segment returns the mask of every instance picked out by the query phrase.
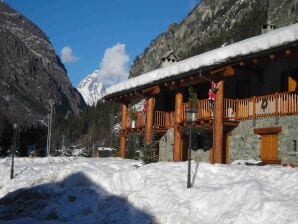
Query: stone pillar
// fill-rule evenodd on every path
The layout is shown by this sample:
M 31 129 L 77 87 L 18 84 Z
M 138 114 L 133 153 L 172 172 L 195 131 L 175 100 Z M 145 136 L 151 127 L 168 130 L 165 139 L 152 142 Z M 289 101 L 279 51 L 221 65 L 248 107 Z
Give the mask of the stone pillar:
M 222 163 L 223 161 L 222 157 L 223 153 L 223 139 L 224 119 L 224 81 L 220 81 L 218 84 L 218 90 L 216 95 L 215 108 L 214 123 L 215 121 L 214 128 L 214 138 L 213 157 L 213 162 L 216 163 Z
M 122 115 L 121 122 L 120 142 L 120 153 L 122 158 L 125 158 L 126 156 L 126 134 L 125 130 L 127 126 L 126 121 L 127 123 L 128 109 L 128 105 L 126 103 L 122 103 L 121 108 Z
M 146 145 L 151 144 L 152 142 L 153 125 L 154 117 L 154 97 L 151 96 L 148 100 L 147 105 L 146 125 L 145 128 L 145 141 Z
M 183 95 L 181 92 L 177 92 L 175 98 L 175 116 L 174 135 L 174 141 L 173 156 L 173 160 L 176 161 L 181 161 L 182 159 L 182 129 L 181 125 L 183 116 Z

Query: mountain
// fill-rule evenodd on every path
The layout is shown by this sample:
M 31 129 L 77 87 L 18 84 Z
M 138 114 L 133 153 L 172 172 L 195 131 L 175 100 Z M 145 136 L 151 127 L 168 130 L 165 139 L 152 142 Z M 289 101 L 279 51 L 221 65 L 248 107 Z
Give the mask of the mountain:
M 103 84 L 99 80 L 99 70 L 95 70 L 95 71 L 87 76 L 78 84 L 77 89 L 82 95 L 86 103 L 91 106 L 94 105 L 96 105 L 97 101 L 102 98 L 105 93 L 105 88 Z
M 54 117 L 64 117 L 69 114 L 78 115 L 80 111 L 86 107 L 86 105 L 81 95 L 72 85 L 67 75 L 66 69 L 55 52 L 49 39 L 43 31 L 21 14 L 13 9 L 4 2 L 0 2 L 0 94 L 0 124 L 7 123 L 17 122 L 24 127 L 40 124 L 40 120 L 44 118 L 50 111 L 49 99 L 54 100 Z M 3 125 L 0 125 L 0 137 L 1 135 L 1 129 Z
M 158 68 L 162 57 L 169 51 L 173 51 L 180 61 L 187 58 L 212 49 L 217 48 L 224 44 L 229 44 L 253 36 L 261 34 L 263 25 L 270 22 L 277 26 L 277 28 L 298 22 L 298 0 L 201 0 L 199 4 L 195 6 L 185 19 L 179 23 L 172 23 L 166 32 L 162 33 L 152 41 L 142 54 L 136 57 L 130 69 L 130 77 L 134 77 L 144 73 Z

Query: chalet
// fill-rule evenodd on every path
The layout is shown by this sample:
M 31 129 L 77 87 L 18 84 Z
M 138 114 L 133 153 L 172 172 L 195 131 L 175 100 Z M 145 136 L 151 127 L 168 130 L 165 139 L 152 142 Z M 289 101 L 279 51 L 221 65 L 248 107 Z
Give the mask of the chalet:
M 135 132 L 143 133 L 146 144 L 151 144 L 153 136 L 160 136 L 158 154 L 160 160 L 168 160 L 179 161 L 187 159 L 188 137 L 185 131 L 191 123 L 186 120 L 186 112 L 189 108 L 188 95 L 188 90 L 191 86 L 197 93 L 196 113 L 195 120 L 191 125 L 199 131 L 195 141 L 197 142 L 196 146 L 192 146 L 192 159 L 214 163 L 228 163 L 240 159 L 252 159 L 261 160 L 267 163 L 293 163 L 298 164 L 298 94 L 297 90 L 298 70 L 298 23 L 278 29 L 216 49 L 198 55 L 149 72 L 115 85 L 107 89 L 105 99 L 117 101 L 121 103 L 122 118 L 120 140 L 120 151 L 124 158 L 126 154 L 126 139 L 129 134 Z M 136 117 L 136 126 L 131 129 L 128 111 L 129 104 L 145 98 L 146 104 L 145 113 L 138 113 Z M 208 91 L 212 82 L 217 84 L 217 88 L 214 114 L 208 99 Z

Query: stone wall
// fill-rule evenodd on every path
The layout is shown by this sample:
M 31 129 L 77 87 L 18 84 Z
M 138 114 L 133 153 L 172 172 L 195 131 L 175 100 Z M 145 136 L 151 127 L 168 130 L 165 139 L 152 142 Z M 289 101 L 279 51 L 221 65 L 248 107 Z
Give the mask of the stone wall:
M 283 163 L 293 163 L 298 164 L 298 148 L 296 142 L 298 142 L 298 115 L 294 115 L 290 116 L 279 117 L 276 121 L 276 118 L 267 118 L 257 119 L 254 126 L 254 120 L 241 121 L 238 126 L 231 133 L 231 139 L 229 151 L 229 162 L 233 162 L 234 160 L 245 159 L 251 159 L 260 160 L 260 136 L 252 132 L 256 128 L 262 128 L 275 127 L 279 126 L 282 127 L 282 131 L 278 135 L 278 153 L 279 159 Z
M 283 164 L 286 163 L 298 164 L 298 115 L 292 115 L 290 116 L 286 116 L 275 118 L 262 118 L 254 121 L 252 120 L 241 121 L 237 127 L 231 131 L 230 145 L 229 150 L 229 158 L 227 162 L 230 163 L 236 160 L 246 160 L 251 159 L 260 160 L 260 136 L 254 133 L 254 128 L 282 127 L 282 131 L 278 135 L 278 158 Z M 160 161 L 173 161 L 174 130 L 172 127 L 161 139 L 159 145 Z M 192 150 L 192 159 L 199 162 L 209 162 L 209 150 L 198 148 L 200 149 Z M 211 137 L 205 137 L 212 141 Z M 188 149 L 184 147 L 184 151 Z
M 159 144 L 159 160 L 162 161 L 173 161 L 173 155 L 174 135 L 174 129 L 170 128 L 164 136 L 160 139 Z M 194 160 L 200 162 L 209 162 L 209 146 L 208 149 L 200 148 L 193 149 L 191 155 L 192 160 Z M 184 143 L 183 150 L 187 150 L 189 145 L 185 144 Z M 212 141 L 211 139 L 206 136 L 204 137 L 206 137 L 208 141 Z
M 173 161 L 173 153 L 174 135 L 174 128 L 170 128 L 164 136 L 160 139 L 159 144 L 159 160 L 162 161 Z

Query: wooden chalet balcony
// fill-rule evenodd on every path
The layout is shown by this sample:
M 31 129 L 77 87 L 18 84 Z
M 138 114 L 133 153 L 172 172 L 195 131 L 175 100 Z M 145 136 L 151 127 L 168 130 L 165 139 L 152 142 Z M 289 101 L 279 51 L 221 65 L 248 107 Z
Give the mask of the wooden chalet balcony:
M 285 93 L 276 93 L 271 95 L 259 96 L 246 99 L 237 100 L 229 99 L 225 99 L 224 104 L 224 112 L 225 110 L 224 118 L 227 119 L 243 120 L 254 119 L 265 117 L 270 117 L 286 115 L 294 114 L 298 114 L 298 92 L 287 92 Z
M 265 117 L 271 117 L 287 115 L 294 114 L 298 114 L 298 92 L 287 92 L 285 93 L 277 93 L 269 95 L 261 96 L 254 97 L 245 99 L 224 99 L 224 121 L 236 121 L 254 119 Z M 153 129 L 157 131 L 164 131 L 171 127 L 173 127 L 175 123 L 175 112 L 155 111 L 154 114 L 154 120 Z M 202 120 L 211 120 L 212 118 L 211 110 L 210 105 L 208 99 L 198 100 L 196 119 L 199 121 Z M 135 126 L 134 129 L 131 125 L 131 122 L 129 116 L 126 123 L 126 129 L 132 129 L 139 130 L 143 131 L 145 127 L 145 113 L 138 112 Z M 189 106 L 188 107 L 188 103 L 183 103 L 183 122 L 186 122 L 186 117 L 185 112 Z
M 174 125 L 175 113 L 175 112 L 155 111 L 154 114 L 154 121 L 153 128 L 156 130 L 165 130 Z M 132 127 L 132 125 L 131 118 L 129 117 L 127 118 L 126 123 L 126 128 L 124 129 L 132 129 L 144 131 L 145 125 L 145 118 L 146 118 L 144 113 L 138 112 L 136 115 L 136 122 L 134 127 Z
M 283 115 L 298 114 L 298 92 L 287 92 L 285 93 L 277 93 L 269 95 L 261 96 L 254 97 L 245 99 L 224 99 L 224 120 L 245 120 L 266 117 L 282 116 Z M 196 116 L 197 120 L 211 119 L 211 111 L 209 101 L 206 99 L 198 101 L 197 112 Z M 183 103 L 184 111 L 183 117 L 186 121 L 185 112 L 188 107 L 188 103 Z

